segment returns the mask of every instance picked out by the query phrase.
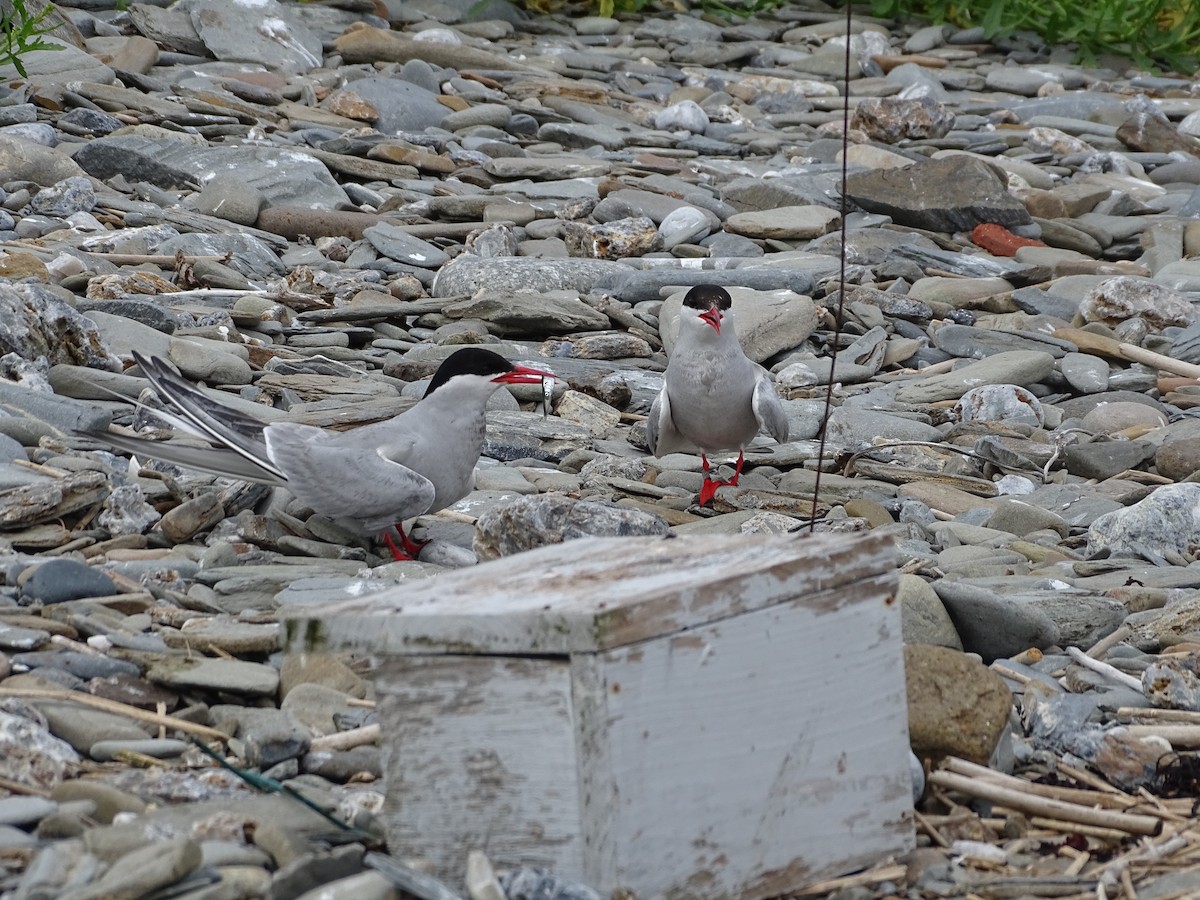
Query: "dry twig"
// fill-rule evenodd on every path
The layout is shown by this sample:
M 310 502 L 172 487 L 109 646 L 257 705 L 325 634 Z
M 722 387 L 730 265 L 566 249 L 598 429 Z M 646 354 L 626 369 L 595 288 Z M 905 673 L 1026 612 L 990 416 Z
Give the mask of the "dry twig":
M 50 700 L 77 703 L 120 715 L 140 721 L 172 728 L 176 730 L 224 742 L 229 736 L 225 733 L 209 727 L 174 717 L 150 712 L 119 702 L 76 691 L 64 690 L 21 688 L 8 688 L 0 686 L 0 696 L 7 696 L 33 700 Z
M 930 773 L 928 780 L 931 784 L 990 800 L 1029 814 L 1063 821 L 1110 828 L 1135 835 L 1158 835 L 1162 829 L 1162 819 L 1153 816 L 1092 808 L 1041 796 L 994 782 L 988 779 L 967 777 L 943 770 Z

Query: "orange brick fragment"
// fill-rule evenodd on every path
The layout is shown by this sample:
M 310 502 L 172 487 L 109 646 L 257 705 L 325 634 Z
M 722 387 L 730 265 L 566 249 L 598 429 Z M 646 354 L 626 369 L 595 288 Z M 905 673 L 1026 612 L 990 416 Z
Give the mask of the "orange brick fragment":
M 977 226 L 972 232 L 971 237 L 972 242 L 996 256 L 1009 257 L 1015 256 L 1016 251 L 1022 247 L 1030 246 L 1045 247 L 1045 243 L 1039 240 L 1020 237 L 998 224 L 986 223 Z

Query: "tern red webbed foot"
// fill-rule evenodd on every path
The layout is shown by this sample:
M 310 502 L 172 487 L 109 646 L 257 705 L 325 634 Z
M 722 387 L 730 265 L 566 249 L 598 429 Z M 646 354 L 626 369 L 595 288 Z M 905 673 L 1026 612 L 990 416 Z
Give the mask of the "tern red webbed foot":
M 384 540 L 392 554 L 395 561 L 416 561 L 420 552 L 430 541 L 416 541 L 406 534 L 401 524 L 397 524 L 394 529 L 400 537 L 400 543 L 398 547 L 392 536 L 392 528 L 384 532 Z
M 710 466 L 706 456 L 702 454 L 702 459 L 704 479 L 698 498 L 698 504 L 703 507 L 709 505 L 712 501 L 718 488 L 724 486 L 737 486 L 744 463 L 744 453 L 739 453 L 733 477 L 727 480 L 710 479 L 708 475 Z
M 718 488 L 724 486 L 738 486 L 739 476 L 736 473 L 733 478 L 728 480 L 713 480 L 706 477 L 699 493 L 698 504 L 701 506 L 706 506 L 711 503 Z

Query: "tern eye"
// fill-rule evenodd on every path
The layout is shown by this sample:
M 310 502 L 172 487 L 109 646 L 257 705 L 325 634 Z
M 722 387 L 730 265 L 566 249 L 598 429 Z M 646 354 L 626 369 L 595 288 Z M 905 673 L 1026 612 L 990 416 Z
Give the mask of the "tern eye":
M 731 306 L 731 297 L 726 291 L 722 290 L 716 302 L 716 307 L 723 311 L 728 310 Z

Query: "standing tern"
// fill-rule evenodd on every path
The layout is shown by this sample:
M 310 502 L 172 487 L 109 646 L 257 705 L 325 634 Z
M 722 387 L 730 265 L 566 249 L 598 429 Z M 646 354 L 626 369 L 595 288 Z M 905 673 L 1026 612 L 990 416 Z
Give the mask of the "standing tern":
M 764 429 L 779 443 L 787 442 L 789 429 L 786 415 L 767 371 L 746 356 L 736 336 L 729 293 L 718 285 L 704 284 L 693 287 L 684 298 L 680 314 L 680 327 L 664 377 L 664 386 L 652 404 L 647 423 L 647 445 L 656 457 L 670 452 L 700 450 L 704 476 L 698 502 L 703 506 L 712 501 L 718 486 L 737 486 L 744 462 L 744 448 Z M 728 481 L 710 479 L 708 454 L 737 448 L 739 453 L 733 478 Z
M 163 360 L 132 354 L 160 397 L 173 408 L 174 414 L 155 413 L 214 442 L 214 447 L 195 447 L 105 432 L 93 435 L 116 447 L 215 474 L 287 488 L 303 504 L 324 516 L 348 521 L 365 533 L 381 533 L 395 560 L 414 560 L 425 543 L 413 541 L 403 530 L 403 520 L 444 509 L 470 492 L 474 483 L 474 468 L 484 447 L 485 409 L 490 396 L 502 385 L 538 383 L 554 374 L 510 363 L 493 351 L 467 347 L 453 353 L 439 366 L 422 398 L 413 406 L 389 420 L 339 432 L 301 424 L 263 421 L 219 403 L 174 372 Z M 393 541 L 393 531 L 400 537 L 400 547 Z

